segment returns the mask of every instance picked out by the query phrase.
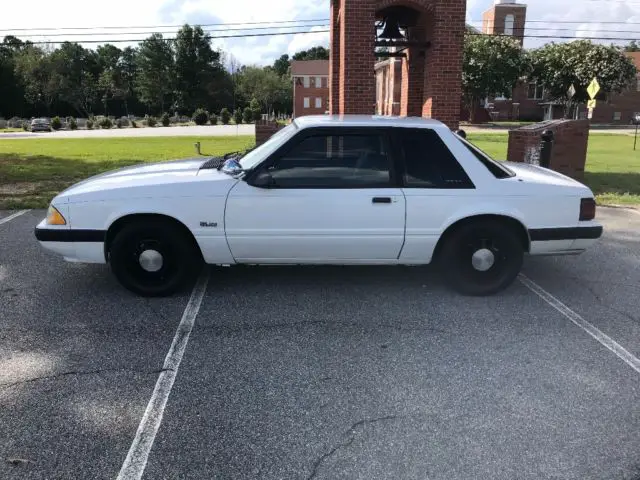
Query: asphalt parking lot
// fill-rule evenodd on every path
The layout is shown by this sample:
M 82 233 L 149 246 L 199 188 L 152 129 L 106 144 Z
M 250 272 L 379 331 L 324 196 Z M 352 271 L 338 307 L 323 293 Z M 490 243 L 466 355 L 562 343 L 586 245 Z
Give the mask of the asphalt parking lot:
M 32 231 L 45 212 L 33 210 L 10 219 L 13 212 L 0 212 L 0 479 L 111 479 L 120 478 L 171 479 L 640 479 L 640 214 L 623 209 L 599 209 L 598 217 L 605 225 L 605 236 L 596 247 L 579 257 L 526 259 L 523 278 L 504 293 L 490 298 L 466 298 L 449 291 L 429 268 L 239 268 L 205 271 L 206 290 L 195 301 L 190 292 L 168 299 L 141 299 L 121 289 L 104 266 L 69 264 L 39 249 Z M 186 346 L 180 365 L 164 363 L 173 340 L 181 338 Z M 127 456 L 135 441 L 148 445 L 153 440 L 148 456 Z M 189 316 L 195 322 L 187 345 L 179 327 Z M 157 382 L 167 378 L 175 383 L 158 389 Z M 165 394 L 166 406 L 154 400 Z

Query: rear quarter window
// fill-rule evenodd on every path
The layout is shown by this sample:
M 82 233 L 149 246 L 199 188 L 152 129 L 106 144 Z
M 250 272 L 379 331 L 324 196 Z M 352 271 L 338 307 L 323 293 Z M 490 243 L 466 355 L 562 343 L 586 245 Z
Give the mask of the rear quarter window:
M 403 185 L 407 187 L 428 188 L 446 188 L 459 189 L 474 188 L 473 183 L 439 135 L 433 129 L 400 129 L 399 138 L 402 154 Z

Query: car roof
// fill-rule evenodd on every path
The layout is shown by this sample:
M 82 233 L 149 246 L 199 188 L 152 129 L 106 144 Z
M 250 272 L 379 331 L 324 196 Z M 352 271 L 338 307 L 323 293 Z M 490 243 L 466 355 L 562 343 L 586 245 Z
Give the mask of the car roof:
M 449 127 L 437 120 L 419 117 L 378 116 L 374 115 L 311 115 L 307 116 L 297 117 L 294 121 L 299 128 L 344 126 L 347 127 L 390 127 L 413 128 L 430 128 L 445 129 Z

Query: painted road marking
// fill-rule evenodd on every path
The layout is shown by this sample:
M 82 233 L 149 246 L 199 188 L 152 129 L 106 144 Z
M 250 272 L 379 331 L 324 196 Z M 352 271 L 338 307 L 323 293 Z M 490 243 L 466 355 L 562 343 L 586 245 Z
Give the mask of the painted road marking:
M 164 362 L 163 369 L 158 378 L 153 392 L 126 458 L 117 477 L 117 480 L 139 480 L 143 475 L 153 443 L 163 418 L 163 414 L 193 327 L 205 293 L 209 277 L 208 269 L 204 271 L 196 283 Z
M 621 359 L 637 372 L 640 373 L 640 360 L 611 338 L 571 309 L 551 294 L 524 275 L 520 274 L 519 279 L 523 284 L 550 305 L 608 349 Z
M 28 210 L 21 210 L 13 214 L 8 216 L 1 219 L 0 220 L 0 225 L 1 225 L 10 221 L 30 211 L 30 210 L 26 209 Z

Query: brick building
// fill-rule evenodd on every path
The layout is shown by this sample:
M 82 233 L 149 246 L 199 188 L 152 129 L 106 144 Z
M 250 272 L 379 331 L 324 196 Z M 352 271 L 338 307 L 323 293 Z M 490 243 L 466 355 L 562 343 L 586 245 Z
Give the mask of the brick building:
M 543 88 L 535 82 L 525 78 L 516 85 L 509 99 L 502 97 L 489 97 L 482 104 L 487 113 L 486 118 L 494 121 L 503 120 L 520 120 L 535 121 L 559 119 L 564 117 L 564 107 L 547 99 Z M 483 33 L 495 35 L 511 35 L 518 39 L 522 45 L 524 39 L 526 18 L 526 5 L 517 3 L 516 0 L 495 0 L 495 4 L 483 13 Z M 610 124 L 629 124 L 633 116 L 640 111 L 640 73 L 636 84 L 620 95 L 599 95 L 596 108 L 591 123 Z M 577 119 L 587 119 L 586 105 L 580 105 L 576 114 Z M 627 53 L 633 60 L 636 66 L 640 70 L 640 52 Z
M 329 61 L 325 60 L 310 60 L 308 61 L 292 61 L 291 68 L 293 83 L 293 116 L 298 117 L 308 115 L 325 114 L 329 108 Z

